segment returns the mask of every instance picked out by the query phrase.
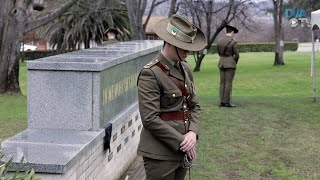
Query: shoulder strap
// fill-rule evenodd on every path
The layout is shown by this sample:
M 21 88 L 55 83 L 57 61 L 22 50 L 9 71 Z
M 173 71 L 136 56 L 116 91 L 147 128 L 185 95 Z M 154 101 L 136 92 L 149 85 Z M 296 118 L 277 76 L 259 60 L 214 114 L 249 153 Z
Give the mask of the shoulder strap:
M 227 55 L 225 53 L 227 49 L 227 48 L 232 41 L 234 39 L 231 39 L 225 47 L 223 52 L 222 55 Z
M 190 96 L 187 91 L 185 87 L 179 82 L 179 80 L 170 74 L 170 71 L 169 71 L 164 67 L 162 63 L 160 63 L 160 62 L 155 65 L 158 66 L 164 73 L 168 75 L 168 76 L 179 89 L 182 93 L 184 97 L 187 101 L 188 107 L 190 108 L 192 107 L 192 103 L 190 97 Z

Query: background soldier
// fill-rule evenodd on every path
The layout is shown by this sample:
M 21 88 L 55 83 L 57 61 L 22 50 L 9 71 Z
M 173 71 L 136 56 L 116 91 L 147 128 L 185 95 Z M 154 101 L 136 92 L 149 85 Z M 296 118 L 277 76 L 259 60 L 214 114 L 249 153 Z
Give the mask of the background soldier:
M 187 170 L 184 166 L 188 165 L 190 159 L 194 159 L 196 155 L 195 145 L 199 131 L 200 115 L 200 107 L 194 89 L 193 77 L 191 69 L 185 60 L 187 58 L 189 51 L 198 51 L 203 49 L 207 44 L 205 35 L 201 30 L 193 25 L 185 18 L 178 15 L 173 15 L 172 17 L 159 21 L 154 28 L 157 35 L 165 41 L 163 48 L 153 60 L 148 63 L 140 73 L 138 80 L 138 86 L 139 108 L 143 125 L 138 150 L 138 154 L 143 157 L 146 174 L 146 178 L 149 180 L 167 179 L 165 180 L 183 180 Z
M 108 28 L 105 32 L 105 40 L 107 41 L 103 42 L 103 45 L 116 43 L 120 41 L 117 38 L 117 34 L 118 36 L 119 32 L 117 29 L 113 28 Z
M 232 83 L 234 78 L 238 60 L 239 60 L 239 52 L 236 40 L 232 37 L 234 37 L 234 34 L 238 33 L 238 29 L 232 26 L 228 25 L 226 27 L 226 35 L 217 41 L 217 45 L 218 51 L 220 57 L 219 61 L 218 66 L 220 70 L 220 106 L 223 107 L 235 107 L 237 106 L 230 103 L 232 90 Z

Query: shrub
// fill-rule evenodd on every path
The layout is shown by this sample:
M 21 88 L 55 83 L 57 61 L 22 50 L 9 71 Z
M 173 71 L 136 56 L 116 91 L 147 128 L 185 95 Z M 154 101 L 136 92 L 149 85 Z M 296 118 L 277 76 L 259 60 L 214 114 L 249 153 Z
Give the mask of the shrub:
M 240 53 L 243 52 L 274 52 L 275 48 L 275 43 L 273 42 L 269 42 L 271 43 L 265 42 L 267 43 L 238 43 L 238 48 L 239 46 Z M 284 45 L 284 51 L 296 51 L 298 48 L 298 43 L 296 42 L 285 42 Z M 208 51 L 208 53 L 215 54 L 213 53 L 217 53 L 217 48 L 216 44 L 213 44 Z
M 25 51 L 21 52 L 21 59 L 24 60 L 32 60 L 46 57 L 55 55 L 63 53 L 71 52 L 71 50 L 69 51 L 59 52 L 55 50 L 48 50 L 44 51 Z
M 21 59 L 26 60 L 32 60 L 46 57 L 51 56 L 58 54 L 58 52 L 57 51 L 53 51 L 49 50 L 50 51 L 27 51 L 21 52 Z
M 22 158 L 17 169 L 9 175 L 7 174 L 8 172 L 8 166 L 9 168 L 12 164 L 13 157 L 8 162 L 4 162 L 0 161 L 0 180 L 40 180 L 40 178 L 37 178 L 36 179 L 34 170 L 32 168 L 30 171 L 26 171 L 23 173 L 22 174 L 22 169 L 27 165 L 23 163 L 24 158 Z M 0 148 L 0 160 L 2 159 L 4 155 L 2 152 L 1 147 Z

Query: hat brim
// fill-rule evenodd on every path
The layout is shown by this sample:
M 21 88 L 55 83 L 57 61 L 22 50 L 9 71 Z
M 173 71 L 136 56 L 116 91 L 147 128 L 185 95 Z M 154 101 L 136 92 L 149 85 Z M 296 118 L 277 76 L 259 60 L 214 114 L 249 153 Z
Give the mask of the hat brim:
M 176 38 L 170 34 L 167 30 L 167 26 L 170 20 L 170 18 L 165 19 L 159 21 L 159 22 L 154 25 L 154 30 L 157 35 L 163 40 L 181 49 L 182 49 L 190 51 L 199 51 L 203 49 L 207 44 L 207 40 L 206 37 L 202 31 L 197 26 L 197 32 L 195 38 L 192 43 L 190 43 L 184 42 Z
M 119 33 L 119 31 L 115 29 L 107 29 L 104 34 L 106 35 L 108 32 L 112 32 L 116 35 L 120 34 Z
M 233 26 L 229 25 L 226 25 L 226 28 L 228 28 L 232 29 L 234 33 L 238 33 L 238 29 Z

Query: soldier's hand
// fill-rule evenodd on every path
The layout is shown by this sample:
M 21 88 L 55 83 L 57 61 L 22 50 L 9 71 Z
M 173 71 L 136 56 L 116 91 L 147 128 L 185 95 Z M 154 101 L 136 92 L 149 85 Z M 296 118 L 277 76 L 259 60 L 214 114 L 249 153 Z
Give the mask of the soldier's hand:
M 192 160 L 196 158 L 196 147 L 193 147 L 191 150 L 186 152 L 190 160 L 191 159 Z
M 191 131 L 188 132 L 188 133 L 184 135 L 184 139 L 182 143 L 180 145 L 180 150 L 182 150 L 184 152 L 190 151 L 191 149 L 195 147 L 196 141 L 196 133 L 195 133 Z

